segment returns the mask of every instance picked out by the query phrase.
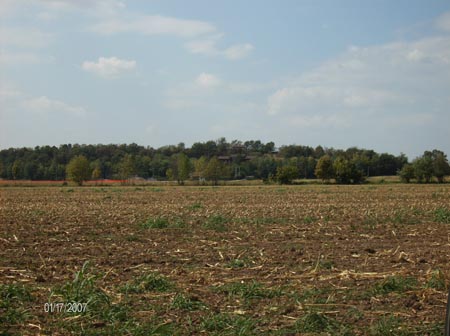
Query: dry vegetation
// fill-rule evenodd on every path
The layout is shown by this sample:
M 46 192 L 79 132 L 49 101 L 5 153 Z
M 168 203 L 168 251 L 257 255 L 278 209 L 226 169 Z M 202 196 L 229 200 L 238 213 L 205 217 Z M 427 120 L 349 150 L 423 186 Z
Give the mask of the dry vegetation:
M 327 186 L 178 187 L 69 187 L 1 188 L 0 196 L 0 333 L 11 334 L 155 335 L 190 334 L 227 335 L 291 335 L 300 334 L 321 335 L 442 335 L 446 295 L 450 277 L 450 185 L 391 185 Z M 45 302 L 73 302 L 87 303 L 87 313 L 45 313 Z

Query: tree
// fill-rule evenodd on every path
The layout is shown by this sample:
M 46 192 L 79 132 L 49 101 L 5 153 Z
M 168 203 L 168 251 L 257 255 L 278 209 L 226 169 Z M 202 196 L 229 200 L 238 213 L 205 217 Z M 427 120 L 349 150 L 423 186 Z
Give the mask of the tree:
M 329 182 L 330 179 L 334 177 L 334 174 L 333 163 L 331 159 L 328 155 L 325 155 L 321 157 L 317 163 L 316 167 L 315 172 L 316 177 L 321 179 L 325 182 Z
M 102 174 L 100 167 L 95 167 L 93 171 L 92 172 L 92 179 L 96 180 L 101 179 L 99 178 L 103 175 Z
M 437 179 L 439 183 L 443 183 L 444 181 L 444 177 L 449 174 L 450 174 L 450 167 L 445 155 L 443 152 L 438 151 L 434 150 L 436 151 L 433 151 L 433 173 L 434 175 Z
M 283 166 L 279 166 L 277 169 L 276 176 L 276 180 L 281 184 L 291 184 L 294 179 L 298 177 L 298 171 L 297 167 L 290 165 L 287 165 Z
M 351 181 L 351 169 L 350 164 L 348 160 L 341 156 L 335 160 L 333 164 L 333 168 L 335 173 L 335 178 L 337 183 L 345 184 L 349 184 Z
M 91 173 L 89 165 L 89 161 L 82 154 L 71 159 L 66 168 L 66 174 L 68 179 L 73 181 L 81 186 L 83 182 L 89 179 L 91 175 Z
M 377 164 L 377 175 L 387 176 L 390 175 L 395 175 L 397 172 L 401 167 L 401 165 L 399 165 L 399 159 L 397 158 L 393 155 L 387 153 L 383 153 L 378 157 Z
M 21 160 L 17 160 L 19 159 L 15 160 L 12 166 L 12 175 L 14 180 L 18 179 L 22 177 L 22 164 Z
M 335 173 L 335 178 L 337 183 L 346 184 L 355 183 L 359 183 L 364 180 L 364 176 L 362 171 L 358 168 L 353 160 L 349 160 L 342 156 L 340 156 L 334 161 L 333 166 Z
M 276 160 L 269 156 L 264 156 L 255 159 L 256 169 L 255 173 L 257 177 L 261 178 L 264 180 L 268 180 L 270 175 L 275 175 L 277 167 L 277 165 Z
M 166 157 L 161 154 L 156 154 L 152 159 L 149 166 L 149 170 L 151 171 L 151 176 L 154 178 L 161 177 L 165 176 L 166 172 L 169 167 L 169 162 Z
M 205 173 L 208 162 L 205 156 L 201 156 L 200 158 L 194 161 L 194 167 L 193 178 L 197 178 L 200 181 L 204 179 L 205 177 Z
M 136 172 L 136 168 L 135 161 L 133 156 L 129 154 L 128 154 L 124 156 L 119 165 L 119 175 L 122 180 L 127 180 L 131 178 Z
M 413 179 L 415 176 L 415 171 L 413 165 L 409 164 L 405 164 L 402 168 L 398 173 L 402 182 L 409 183 L 411 179 Z
M 429 155 L 425 155 L 421 157 L 414 160 L 413 163 L 414 170 L 414 174 L 416 178 L 419 183 L 424 181 L 425 179 L 426 184 L 430 182 L 433 175 L 433 161 L 431 156 Z
M 320 146 L 317 146 L 314 150 L 314 155 L 313 153 L 314 158 L 319 159 L 325 155 L 325 152 L 322 146 L 318 145 Z
M 269 154 L 275 151 L 275 143 L 273 142 L 270 142 L 266 143 L 263 147 L 263 152 L 265 153 L 269 153 Z
M 185 180 L 188 179 L 191 172 L 191 166 L 189 158 L 183 153 L 179 153 L 177 157 L 177 179 L 179 184 L 183 185 Z
M 219 179 L 222 175 L 222 167 L 221 162 L 216 158 L 218 157 L 212 157 L 209 161 L 204 172 L 204 175 L 206 179 L 212 181 L 212 185 L 217 185 Z
M 226 138 L 224 137 L 222 137 L 216 140 L 217 148 L 218 155 L 226 155 L 228 151 L 229 147 L 229 145 L 226 141 Z
M 205 151 L 205 155 L 210 158 L 216 155 L 217 153 L 217 146 L 215 141 L 209 140 L 211 141 L 207 141 L 204 145 Z
M 168 168 L 166 171 L 166 177 L 169 178 L 167 179 L 171 181 L 175 179 L 174 173 L 172 168 Z
M 0 150 L 0 160 L 3 164 L 3 171 L 0 176 L 7 179 L 28 179 L 35 180 L 44 179 L 59 180 L 65 178 L 66 166 L 73 157 L 83 155 L 91 164 L 92 178 L 120 178 L 127 179 L 134 175 L 146 178 L 165 178 L 170 167 L 173 179 L 181 183 L 190 176 L 197 179 L 203 179 L 208 160 L 212 157 L 229 156 L 226 160 L 232 164 L 221 165 L 224 169 L 224 176 L 228 174 L 225 170 L 234 167 L 237 176 L 253 176 L 265 179 L 275 178 L 277 167 L 281 165 L 295 165 L 299 172 L 299 178 L 316 178 L 315 170 L 318 159 L 325 155 L 329 155 L 333 162 L 340 156 L 347 160 L 350 170 L 346 183 L 356 183 L 362 180 L 359 175 L 362 171 L 364 176 L 389 175 L 396 175 L 408 161 L 405 155 L 395 156 L 387 153 L 379 154 L 372 150 L 351 147 L 345 150 L 329 148 L 294 145 L 282 146 L 278 154 L 273 142 L 264 143 L 259 140 L 250 140 L 243 142 L 236 139 L 228 143 L 224 137 L 214 141 L 194 143 L 190 148 L 183 144 L 163 146 L 157 149 L 131 144 L 88 145 L 70 144 L 56 146 L 37 146 L 33 148 L 12 148 Z M 431 150 L 424 153 L 418 162 L 413 161 L 414 173 L 419 172 L 418 181 L 430 181 L 435 178 L 440 182 L 444 181 L 444 176 L 448 174 L 448 161 L 444 153 L 438 150 Z M 195 161 L 200 162 L 201 169 L 197 167 L 192 174 Z M 184 155 L 189 158 L 191 168 L 187 169 L 187 164 Z M 203 156 L 207 159 L 199 160 Z
M 351 181 L 353 184 L 357 184 L 363 182 L 365 179 L 364 171 L 358 166 L 358 162 L 357 158 L 353 157 L 350 161 L 350 165 L 351 173 L 350 178 L 351 176 Z
M 365 154 L 367 153 L 357 153 L 352 156 L 352 157 L 351 161 L 355 164 L 356 168 L 363 172 L 367 176 L 369 176 L 370 172 L 370 158 Z
M 97 180 L 101 178 L 102 175 L 101 164 L 100 160 L 97 160 L 93 162 L 92 161 L 91 166 L 92 173 L 91 177 L 93 180 Z
M 35 180 L 38 176 L 38 166 L 36 162 L 32 161 L 28 161 L 26 162 L 25 162 L 23 170 L 24 172 L 24 177 L 27 179 Z

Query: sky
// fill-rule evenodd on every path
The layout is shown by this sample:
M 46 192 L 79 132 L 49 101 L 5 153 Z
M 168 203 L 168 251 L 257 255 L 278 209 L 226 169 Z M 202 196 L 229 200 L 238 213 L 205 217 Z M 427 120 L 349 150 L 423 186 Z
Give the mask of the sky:
M 395 154 L 405 153 L 411 160 L 426 150 L 439 149 L 450 155 L 450 2 L 446 0 L 365 0 L 279 0 L 214 0 L 144 0 L 0 0 L 0 149 L 74 143 L 85 144 L 134 143 L 156 147 L 183 142 L 188 146 L 195 142 L 224 138 L 228 139 L 274 141 L 277 146 L 293 144 L 342 148 L 355 146 Z

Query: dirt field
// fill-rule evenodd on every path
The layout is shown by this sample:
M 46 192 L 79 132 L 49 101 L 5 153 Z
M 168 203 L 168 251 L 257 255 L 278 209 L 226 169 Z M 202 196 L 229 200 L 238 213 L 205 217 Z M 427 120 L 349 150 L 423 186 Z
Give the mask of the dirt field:
M 68 187 L 0 188 L 0 334 L 53 335 L 81 334 L 86 335 L 272 335 L 442 335 L 447 290 L 450 278 L 450 185 L 392 185 L 335 186 L 173 187 Z M 75 307 L 77 312 L 67 312 Z

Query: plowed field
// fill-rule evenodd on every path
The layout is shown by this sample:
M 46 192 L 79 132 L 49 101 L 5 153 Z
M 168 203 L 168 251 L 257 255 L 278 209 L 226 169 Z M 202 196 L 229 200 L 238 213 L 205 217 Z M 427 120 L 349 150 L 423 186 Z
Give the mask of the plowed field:
M 67 187 L 1 188 L 0 194 L 0 333 L 35 335 L 65 335 L 69 334 L 98 335 L 266 335 L 441 335 L 450 276 L 450 185 L 391 185 L 333 186 L 169 187 Z M 85 311 L 67 312 L 75 303 L 85 304 Z

